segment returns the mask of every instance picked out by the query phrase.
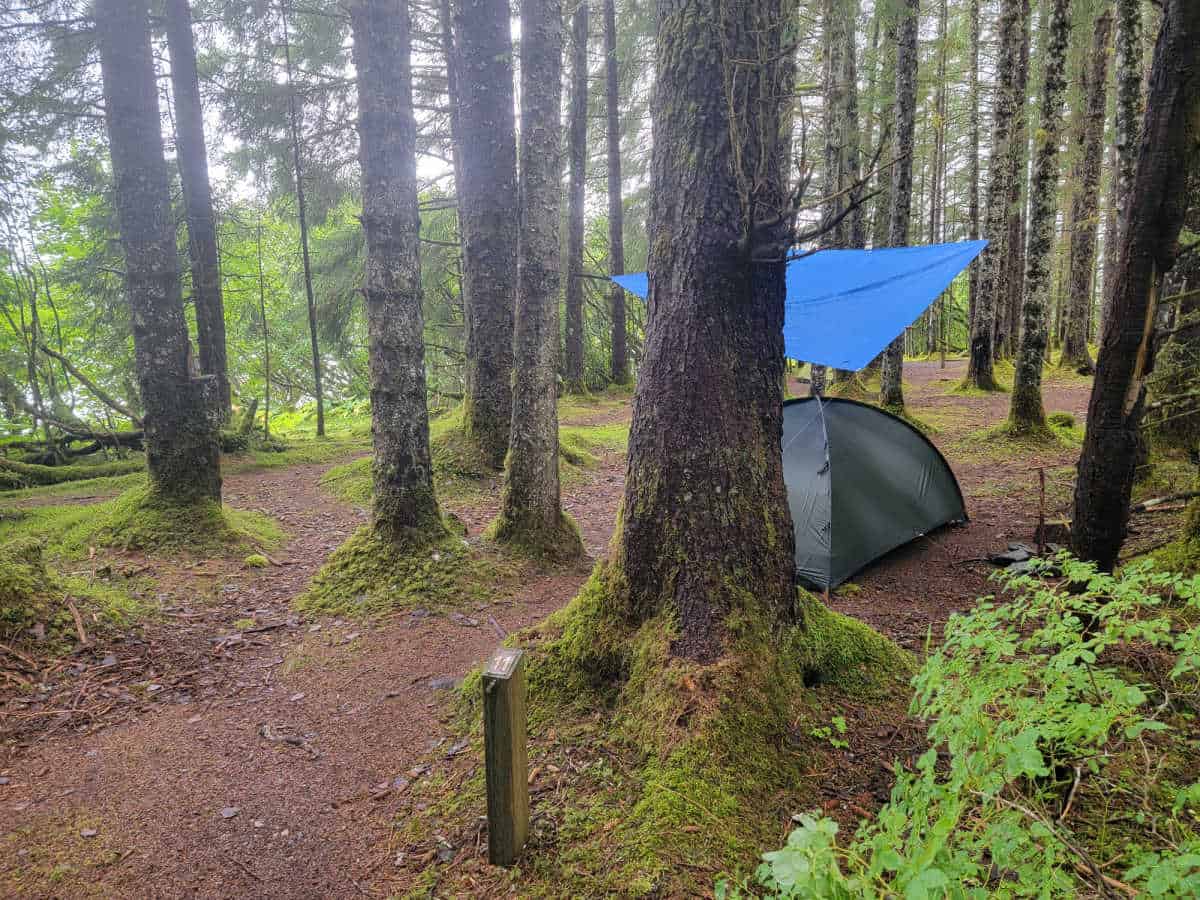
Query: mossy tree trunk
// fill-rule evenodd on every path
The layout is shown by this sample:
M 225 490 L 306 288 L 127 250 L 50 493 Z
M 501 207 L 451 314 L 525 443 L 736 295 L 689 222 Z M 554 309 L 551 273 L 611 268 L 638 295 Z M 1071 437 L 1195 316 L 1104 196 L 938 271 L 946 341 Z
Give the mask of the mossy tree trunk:
M 230 383 L 228 378 L 224 313 L 215 219 L 209 175 L 189 0 L 167 0 L 165 8 L 166 33 L 171 62 L 171 80 L 175 111 L 176 150 L 186 213 L 200 370 L 216 379 L 220 414 L 223 421 L 229 421 L 232 415 Z
M 605 53 L 607 180 L 609 247 L 609 271 L 612 276 L 625 274 L 623 233 L 624 229 L 621 154 L 621 135 L 619 101 L 619 77 L 615 7 L 615 0 L 603 0 Z M 625 291 L 619 286 L 613 285 L 610 291 L 611 329 L 611 379 L 616 384 L 627 384 L 630 378 L 625 300 Z
M 565 387 L 568 393 L 580 394 L 585 391 L 583 334 L 584 326 L 584 284 L 583 280 L 584 210 L 586 186 L 588 97 L 588 47 L 589 13 L 587 0 L 581 0 L 576 5 L 571 27 L 571 79 L 568 136 L 568 160 L 569 176 L 568 195 L 565 304 Z
M 1009 420 L 1015 431 L 1035 431 L 1046 428 L 1041 385 L 1048 340 L 1048 304 L 1060 166 L 1058 152 L 1062 129 L 1064 93 L 1066 89 L 1065 66 L 1070 27 L 1069 0 L 1051 0 L 1043 74 L 1040 121 L 1036 134 L 1034 164 L 1030 185 L 1030 207 L 1021 333 L 1017 357 Z
M 557 396 L 559 341 L 558 307 L 561 254 L 559 239 L 562 158 L 560 118 L 563 35 L 562 7 L 556 0 L 521 0 L 521 99 L 519 216 L 520 228 L 517 303 L 515 321 L 513 395 L 509 453 L 506 459 L 500 512 L 490 531 L 497 540 L 551 556 L 574 556 L 583 550 L 578 534 L 561 509 L 558 464 Z
M 493 466 L 501 468 L 508 448 L 512 413 L 513 319 L 517 285 L 518 215 L 513 60 L 509 5 L 505 0 L 454 0 L 461 171 L 456 172 L 459 222 L 464 244 L 462 284 L 466 325 L 466 363 L 464 373 L 464 428 Z
M 1115 45 L 1115 129 L 1116 167 L 1112 192 L 1115 227 L 1106 239 L 1113 252 L 1105 267 L 1105 279 L 1100 328 L 1102 334 L 1112 304 L 1112 290 L 1115 285 L 1121 235 L 1125 223 L 1136 166 L 1142 111 L 1143 50 L 1141 0 L 1116 0 Z
M 1166 0 L 1153 60 L 1136 168 L 1120 245 L 1111 298 L 1111 311 L 1102 335 L 1075 491 L 1072 542 L 1075 553 L 1111 571 L 1125 536 L 1144 401 L 1145 381 L 1153 366 L 1153 337 L 1160 280 L 1174 263 L 1188 195 L 1188 179 L 1200 156 L 1200 61 L 1194 49 L 1200 45 L 1200 5 L 1191 0 Z
M 443 536 L 444 530 L 433 488 L 426 400 L 416 164 L 416 127 L 412 108 L 409 13 L 405 0 L 357 0 L 350 7 L 359 114 L 359 156 L 362 175 L 363 207 L 362 221 L 366 242 L 364 293 L 366 299 L 373 441 L 373 524 L 378 533 L 392 540 L 420 543 Z
M 1063 318 L 1063 348 L 1060 365 L 1089 374 L 1093 367 L 1088 347 L 1088 327 L 1095 270 L 1098 205 L 1104 132 L 1109 45 L 1112 33 L 1112 14 L 1106 9 L 1095 21 L 1090 57 L 1082 57 L 1079 71 L 1084 108 L 1077 134 L 1075 188 L 1072 199 L 1069 280 Z
M 119 231 L 125 260 L 125 288 L 131 308 L 137 378 L 144 411 L 144 440 L 152 490 L 165 500 L 184 503 L 221 499 L 221 482 L 215 418 L 205 406 L 211 395 L 207 379 L 191 379 L 188 369 L 189 342 L 183 308 L 167 170 L 162 145 L 157 88 L 150 43 L 148 9 L 143 0 L 98 0 L 95 8 L 96 34 L 100 51 L 106 120 L 113 171 Z
M 979 146 L 980 140 L 979 54 L 980 46 L 980 0 L 969 0 L 967 12 L 969 33 L 968 44 L 968 82 L 969 86 L 968 111 L 968 236 L 970 240 L 978 240 L 980 233 L 980 209 L 979 194 L 980 160 Z M 968 272 L 968 305 L 967 326 L 969 330 L 973 321 L 979 287 L 979 265 L 971 265 Z
M 915 126 L 919 12 L 918 0 L 905 0 L 896 29 L 896 64 L 894 138 L 895 154 L 899 159 L 893 168 L 889 209 L 888 247 L 907 246 L 909 239 L 913 182 L 912 175 Z M 881 374 L 880 403 L 893 409 L 904 409 L 902 381 L 904 349 L 904 336 L 902 332 L 884 352 Z
M 648 318 L 643 363 L 634 400 L 629 459 L 617 560 L 626 580 L 627 618 L 639 622 L 666 613 L 679 623 L 673 653 L 705 662 L 722 654 L 730 620 L 790 621 L 795 615 L 793 541 L 780 455 L 782 408 L 784 276 L 778 220 L 785 204 L 791 95 L 788 63 L 794 36 L 793 12 L 786 0 L 752 0 L 734 5 L 712 0 L 658 0 L 657 11 L 656 93 L 652 113 L 656 137 L 652 157 Z
M 1000 41 L 997 81 L 993 106 L 993 134 L 986 199 L 986 216 L 984 234 L 990 243 L 983 253 L 979 265 L 979 283 L 970 330 L 970 343 L 966 385 L 982 390 L 998 390 L 993 364 L 996 314 L 1004 294 L 1009 202 L 1012 182 L 1015 177 L 1014 164 L 1015 151 L 1014 134 L 1015 119 L 1020 111 L 1020 99 L 1016 87 L 1023 27 L 1021 0 L 1001 0 L 1000 13 L 997 25 Z
M 1015 87 L 1018 105 L 1013 127 L 1013 156 L 1011 161 L 1013 176 L 1010 186 L 1002 293 L 998 300 L 993 357 L 996 361 L 1014 357 L 1019 335 L 1021 315 L 1025 293 L 1024 283 L 1026 266 L 1025 257 L 1027 234 L 1026 212 L 1028 171 L 1030 149 L 1028 89 L 1032 27 L 1032 10 L 1030 0 L 1022 0 L 1022 31 Z M 1043 15 L 1043 23 L 1049 17 Z

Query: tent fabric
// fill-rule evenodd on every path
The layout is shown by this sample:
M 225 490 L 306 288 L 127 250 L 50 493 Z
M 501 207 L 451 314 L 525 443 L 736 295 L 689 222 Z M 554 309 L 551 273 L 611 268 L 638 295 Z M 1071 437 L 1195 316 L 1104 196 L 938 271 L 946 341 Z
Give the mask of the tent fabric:
M 865 250 L 823 250 L 789 261 L 786 272 L 786 296 L 783 332 L 787 357 L 853 371 L 864 367 L 931 304 L 987 245 L 986 239 L 945 244 Z M 648 278 L 645 272 L 613 277 L 614 282 L 643 299 L 648 295 Z
M 796 572 L 801 580 L 819 589 L 833 588 L 890 551 L 944 525 L 967 519 L 963 496 L 954 475 L 941 453 L 923 434 L 902 419 L 876 407 L 842 398 L 807 398 L 784 402 L 782 449 L 784 474 L 794 527 Z

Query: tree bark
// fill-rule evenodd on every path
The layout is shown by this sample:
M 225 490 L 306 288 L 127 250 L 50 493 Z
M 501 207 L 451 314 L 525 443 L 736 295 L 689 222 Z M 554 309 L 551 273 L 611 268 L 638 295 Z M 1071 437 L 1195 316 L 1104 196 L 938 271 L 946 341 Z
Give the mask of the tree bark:
M 585 392 L 583 332 L 584 325 L 583 270 L 584 220 L 587 150 L 588 74 L 587 52 L 589 24 L 588 0 L 578 0 L 572 20 L 571 63 L 571 85 L 568 134 L 569 175 L 567 229 L 567 278 L 565 294 L 565 388 L 567 392 L 579 394 Z
M 1114 566 L 1126 531 L 1146 379 L 1153 366 L 1153 338 L 1159 281 L 1175 262 L 1180 230 L 1185 215 L 1189 175 L 1200 154 L 1200 59 L 1194 50 L 1200 43 L 1200 5 L 1191 0 L 1165 0 L 1161 27 L 1154 53 L 1138 155 L 1111 297 L 1111 313 L 1104 326 L 1076 483 L 1072 538 L 1074 553 L 1110 571 Z
M 416 163 L 416 128 L 412 105 L 410 21 L 406 0 L 356 0 L 350 8 L 359 113 L 360 159 L 363 196 L 362 221 L 366 243 L 364 290 L 367 314 L 373 443 L 373 527 L 388 540 L 420 545 L 445 534 L 433 487 L 426 399 Z
M 1022 33 L 1015 89 L 1019 102 L 1013 130 L 1013 179 L 1010 185 L 1007 236 L 1005 242 L 1005 274 L 1003 278 L 1003 292 L 998 302 L 994 360 L 1014 357 L 1019 334 L 1022 307 L 1024 298 L 1025 254 L 1027 237 L 1026 206 L 1029 198 L 1027 188 L 1032 137 L 1029 133 L 1028 87 L 1032 25 L 1032 13 L 1030 0 L 1024 0 L 1022 7 Z M 1048 19 L 1048 14 L 1043 13 L 1043 25 Z
M 915 124 L 919 13 L 918 0 L 906 0 L 897 26 L 895 102 L 895 153 L 899 159 L 893 168 L 889 221 L 888 246 L 896 247 L 908 245 L 912 199 L 912 177 Z M 904 351 L 904 336 L 902 332 L 885 351 L 881 373 L 880 401 L 883 406 L 902 410 L 904 406 L 902 382 Z
M 1023 25 L 1021 0 L 1002 0 L 998 25 L 1000 45 L 993 117 L 994 125 L 986 200 L 985 236 L 990 242 L 979 263 L 979 284 L 970 333 L 970 345 L 966 384 L 977 389 L 993 391 L 999 388 L 994 376 L 993 364 L 996 310 L 1004 293 L 1005 248 L 1011 187 L 1014 177 L 1014 127 L 1020 100 L 1016 87 Z
M 970 240 L 978 240 L 980 233 L 980 211 L 979 196 L 980 162 L 979 148 L 980 138 L 979 57 L 980 39 L 980 0 L 969 0 L 968 10 L 969 48 L 968 76 L 969 80 L 968 147 L 968 236 Z M 969 331 L 974 318 L 978 295 L 980 265 L 971 265 L 968 274 L 968 305 L 967 326 Z
M 607 174 L 609 245 L 609 275 L 622 275 L 625 271 L 623 235 L 624 231 L 624 215 L 622 189 L 621 136 L 619 108 L 619 80 L 615 7 L 615 0 L 604 0 L 604 37 L 605 43 Z M 615 384 L 627 384 L 630 378 L 624 289 L 614 284 L 610 292 L 611 324 L 611 377 Z
M 280 10 L 283 30 L 286 82 L 288 94 L 290 135 L 291 141 L 304 279 L 308 317 L 311 357 L 314 380 L 314 390 L 317 410 L 316 435 L 321 438 L 325 433 L 324 412 L 323 377 L 319 345 L 316 306 L 313 289 L 308 233 L 306 203 L 303 182 L 302 149 L 296 93 L 293 84 L 293 72 L 288 22 L 286 14 L 286 0 L 280 0 Z
M 175 110 L 176 149 L 186 212 L 197 334 L 198 354 L 201 371 L 216 378 L 219 409 L 223 422 L 232 417 L 231 392 L 227 369 L 225 325 L 215 219 L 209 175 L 189 0 L 166 0 L 166 33 L 171 62 L 171 79 Z
M 1090 58 L 1084 55 L 1080 68 L 1081 92 L 1084 99 L 1084 114 L 1077 135 L 1075 189 L 1072 199 L 1069 284 L 1066 292 L 1067 300 L 1064 312 L 1064 339 L 1060 365 L 1087 374 L 1092 372 L 1093 366 L 1088 347 L 1088 326 L 1095 270 L 1098 217 L 1098 202 L 1104 134 L 1109 45 L 1112 34 L 1112 14 L 1106 9 L 1095 22 Z
M 779 241 L 778 229 L 756 225 L 779 217 L 786 196 L 788 75 L 785 28 L 791 17 L 780 0 L 749 0 L 738 5 L 706 0 L 659 0 L 650 223 L 650 295 L 644 359 L 635 396 L 622 529 L 618 538 L 617 561 L 625 571 L 629 617 L 636 622 L 666 612 L 679 624 L 673 652 L 703 662 L 722 654 L 730 618 L 789 622 L 795 615 L 793 541 L 780 455 L 782 412 L 784 263 L 751 261 L 756 246 Z M 687 347 L 686 367 L 679 348 Z
M 215 423 L 206 406 L 208 379 L 191 379 L 187 364 L 189 344 L 183 309 L 167 170 L 162 145 L 158 99 L 149 33 L 148 10 L 143 0 L 97 0 L 95 15 L 120 237 L 125 260 L 125 284 L 132 315 L 136 371 L 144 412 L 144 440 L 152 491 L 168 501 L 184 503 L 221 499 L 221 481 Z
M 510 447 L 506 460 L 500 513 L 491 530 L 497 540 L 550 556 L 574 556 L 583 550 L 577 532 L 561 510 L 558 467 L 557 368 L 559 341 L 558 308 L 561 253 L 559 238 L 562 162 L 560 121 L 563 30 L 561 5 L 555 0 L 521 0 L 521 81 L 520 178 L 519 199 L 520 235 Z
M 1114 250 L 1111 268 L 1106 264 L 1106 278 L 1101 319 L 1101 333 L 1112 302 L 1112 289 L 1116 281 L 1117 249 L 1121 243 L 1121 232 L 1125 224 L 1135 172 L 1142 112 L 1143 45 L 1141 0 L 1116 0 L 1115 66 L 1116 78 L 1115 142 L 1117 162 L 1113 195 L 1115 202 L 1115 227 L 1111 244 Z
M 1034 431 L 1046 428 L 1041 386 L 1043 366 L 1046 360 L 1051 252 L 1053 247 L 1060 166 L 1058 155 L 1063 116 L 1063 101 L 1066 87 L 1065 68 L 1070 27 L 1069 0 L 1051 0 L 1043 74 L 1040 122 L 1036 132 L 1034 166 L 1030 187 L 1030 207 L 1021 334 L 1017 356 L 1009 420 L 1015 431 Z
M 505 0 L 454 0 L 462 169 L 457 175 L 459 220 L 464 246 L 462 279 L 466 325 L 466 362 L 464 374 L 464 429 L 490 463 L 501 468 L 508 448 L 512 408 L 514 309 L 517 288 L 518 222 L 516 147 L 514 111 L 513 55 L 508 4 Z

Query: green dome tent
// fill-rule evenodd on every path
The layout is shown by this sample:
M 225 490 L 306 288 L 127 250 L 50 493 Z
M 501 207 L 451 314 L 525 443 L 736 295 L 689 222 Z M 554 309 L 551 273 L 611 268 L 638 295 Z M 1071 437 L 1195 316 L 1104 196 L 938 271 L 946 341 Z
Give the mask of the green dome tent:
M 879 408 L 845 399 L 807 398 L 784 403 L 782 448 L 785 480 L 794 527 L 797 577 L 820 590 L 837 586 L 877 558 L 943 525 L 968 519 L 962 493 L 951 469 L 937 448 L 911 424 Z

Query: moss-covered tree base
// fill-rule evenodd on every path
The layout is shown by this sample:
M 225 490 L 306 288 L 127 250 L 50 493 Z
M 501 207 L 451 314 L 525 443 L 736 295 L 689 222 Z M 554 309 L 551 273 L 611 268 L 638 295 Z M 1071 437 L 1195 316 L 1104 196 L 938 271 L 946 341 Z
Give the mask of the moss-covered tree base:
M 530 558 L 558 563 L 565 563 L 582 558 L 585 554 L 581 534 L 574 520 L 566 512 L 561 512 L 554 526 L 547 526 L 539 518 L 527 517 L 519 519 L 507 518 L 503 511 L 489 524 L 484 536 L 501 545 Z
M 127 491 L 111 501 L 92 508 L 96 514 L 82 518 L 74 527 L 67 543 L 78 546 L 87 544 L 158 552 L 181 551 L 202 555 L 213 555 L 246 548 L 268 548 L 282 542 L 282 533 L 275 521 L 260 513 L 233 509 L 211 501 L 198 501 L 184 504 L 172 502 L 159 496 L 147 486 L 139 486 Z
M 778 631 L 751 617 L 730 623 L 728 651 L 717 663 L 702 665 L 671 656 L 670 646 L 677 627 L 669 614 L 635 626 L 622 616 L 622 576 L 608 564 L 600 564 L 575 601 L 537 627 L 517 635 L 511 642 L 526 649 L 535 832 L 511 884 L 520 896 L 694 896 L 708 893 L 718 873 L 753 870 L 760 848 L 778 840 L 791 814 L 815 804 L 811 771 L 823 752 L 813 733 L 840 711 L 840 699 L 900 704 L 914 664 L 908 654 L 861 623 L 837 614 L 801 591 L 798 624 Z M 421 786 L 398 837 L 415 846 L 459 822 L 469 831 L 483 811 L 482 773 L 477 771 L 429 804 Z M 415 895 L 431 877 L 440 879 L 439 891 L 452 895 L 471 892 L 467 866 L 443 870 L 432 864 L 403 881 L 397 893 Z M 474 742 L 481 741 L 478 675 L 465 682 L 462 727 Z M 504 880 L 507 876 L 480 866 L 479 878 Z M 556 822 L 552 833 L 538 822 Z M 554 790 L 540 789 L 548 776 Z
M 337 615 L 375 615 L 412 608 L 439 609 L 470 606 L 489 599 L 499 583 L 518 568 L 513 562 L 485 549 L 472 548 L 461 537 L 441 535 L 428 541 L 411 541 L 402 544 L 388 540 L 370 526 L 363 526 L 333 553 L 305 590 L 293 603 L 296 608 L 307 613 Z

